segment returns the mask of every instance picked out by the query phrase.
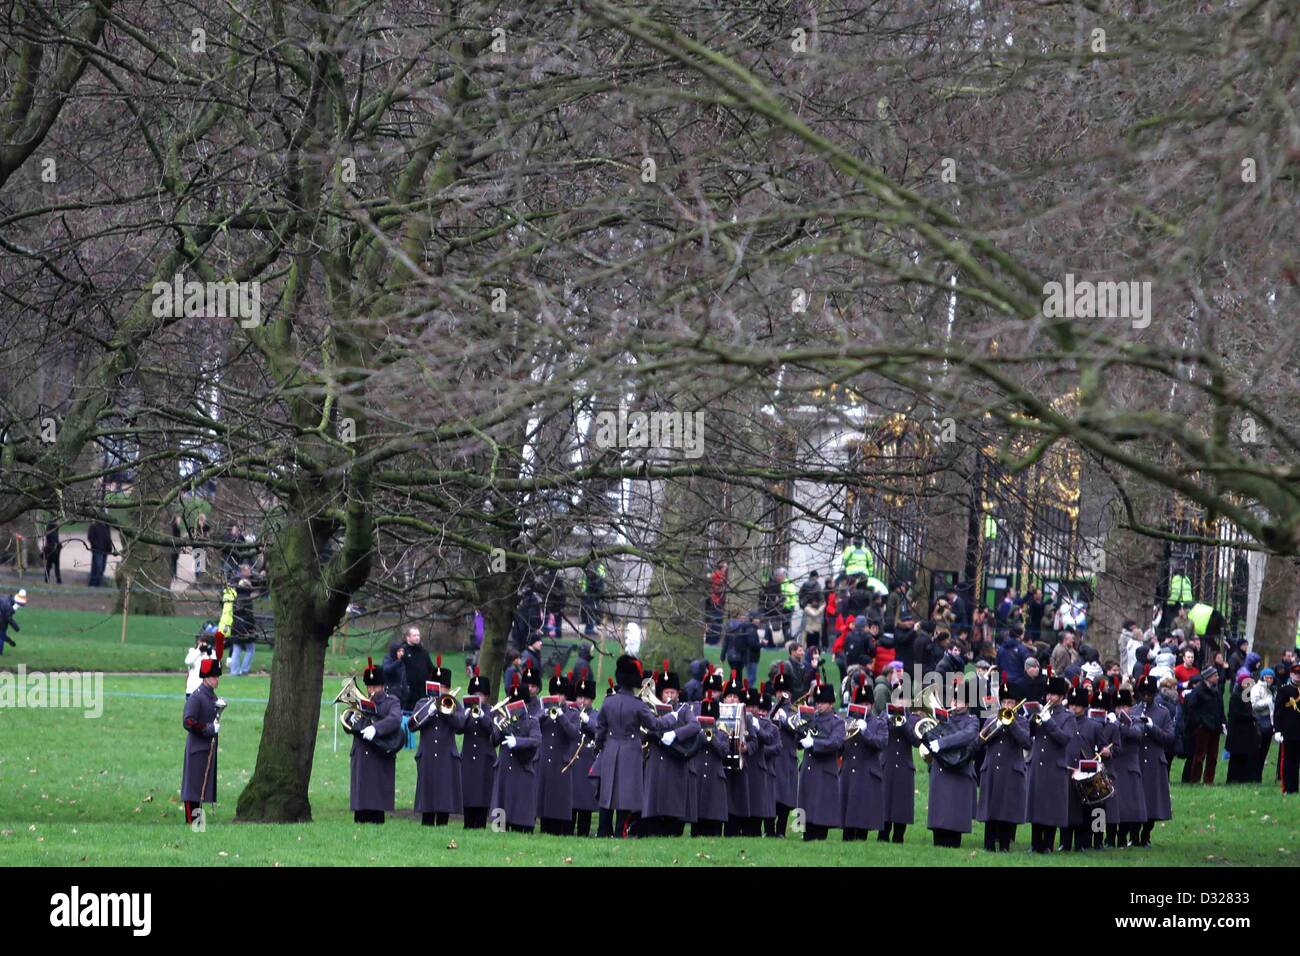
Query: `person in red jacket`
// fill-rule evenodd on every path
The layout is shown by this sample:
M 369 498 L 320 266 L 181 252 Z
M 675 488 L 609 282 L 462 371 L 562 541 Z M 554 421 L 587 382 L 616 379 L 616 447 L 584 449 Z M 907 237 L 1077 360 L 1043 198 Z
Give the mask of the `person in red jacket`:
M 1195 662 L 1196 656 L 1195 651 L 1189 650 L 1183 651 L 1183 662 L 1174 668 L 1174 674 L 1176 679 L 1180 685 L 1186 686 L 1193 677 L 1198 675 L 1200 671 Z

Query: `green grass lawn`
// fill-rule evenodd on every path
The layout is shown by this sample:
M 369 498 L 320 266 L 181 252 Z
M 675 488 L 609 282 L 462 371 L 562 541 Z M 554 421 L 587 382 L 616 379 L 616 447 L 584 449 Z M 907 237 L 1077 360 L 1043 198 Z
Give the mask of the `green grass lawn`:
M 1156 829 L 1154 849 L 1032 858 L 1025 850 L 1028 828 L 1020 830 L 1020 852 L 991 856 L 979 850 L 979 828 L 960 851 L 935 849 L 922 826 L 910 828 L 906 845 L 844 844 L 835 837 L 823 844 L 805 844 L 798 840 L 656 838 L 638 841 L 600 841 L 462 830 L 457 821 L 442 829 L 423 828 L 411 815 L 392 817 L 384 827 L 354 826 L 348 809 L 349 741 L 341 732 L 334 752 L 332 707 L 322 709 L 311 794 L 315 823 L 289 826 L 234 825 L 235 799 L 252 772 L 269 679 L 262 676 L 223 679 L 220 691 L 231 703 L 224 717 L 218 769 L 218 804 L 211 810 L 207 832 L 194 833 L 183 824 L 178 796 L 183 737 L 181 718 L 184 678 L 176 677 L 106 676 L 102 717 L 87 720 L 79 709 L 0 709 L 0 863 L 12 865 L 220 865 L 385 864 L 416 859 L 435 865 L 944 865 L 955 861 L 984 865 L 1295 865 L 1300 804 L 1269 786 L 1195 788 L 1174 784 L 1175 820 Z M 413 751 L 398 757 L 397 806 L 410 807 L 414 789 Z M 926 778 L 918 773 L 917 819 L 924 820 Z
M 65 610 L 27 607 L 20 612 L 19 622 L 22 631 L 11 634 L 18 646 L 8 647 L 0 658 L 0 669 L 15 669 L 20 662 L 30 670 L 74 669 L 113 672 L 183 672 L 183 660 L 205 618 L 192 616 L 153 617 L 137 615 L 128 617 L 126 643 L 122 643 L 122 616 L 93 611 Z M 332 674 L 349 674 L 364 669 L 367 655 L 381 658 L 394 631 L 387 625 L 374 630 L 368 625 L 354 628 L 347 639 L 347 654 L 327 653 L 326 670 Z M 253 670 L 269 670 L 274 648 L 258 644 L 254 657 Z M 463 655 L 444 655 L 444 663 L 456 673 L 463 673 Z

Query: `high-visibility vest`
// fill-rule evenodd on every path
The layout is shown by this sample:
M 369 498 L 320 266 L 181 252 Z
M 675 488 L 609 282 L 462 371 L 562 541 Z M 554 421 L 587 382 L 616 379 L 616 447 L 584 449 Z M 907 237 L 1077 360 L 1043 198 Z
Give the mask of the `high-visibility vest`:
M 847 546 L 842 553 L 842 567 L 845 574 L 853 575 L 857 574 L 868 575 L 872 572 L 873 560 L 871 554 L 865 547 L 859 547 Z
M 227 586 L 223 591 L 223 608 L 219 620 L 217 628 L 226 638 L 231 636 L 233 625 L 234 606 L 237 596 L 236 588 Z
M 986 539 L 996 539 L 998 536 L 998 528 L 997 519 L 991 515 L 986 514 L 984 522 L 984 535 Z
M 603 563 L 597 565 L 594 569 L 597 576 L 603 581 L 606 577 L 607 572 Z M 588 589 L 587 576 L 585 572 L 580 581 L 581 590 L 584 594 Z
M 784 608 L 792 610 L 797 607 L 797 591 L 791 579 L 787 578 L 781 582 L 781 590 L 784 600 Z
M 1188 576 L 1180 574 L 1175 574 L 1171 579 L 1169 592 L 1168 603 L 1191 603 L 1195 600 L 1192 585 Z
M 1194 633 L 1198 636 L 1204 636 L 1210 619 L 1215 609 L 1210 604 L 1198 603 L 1188 611 L 1188 617 L 1193 627 Z

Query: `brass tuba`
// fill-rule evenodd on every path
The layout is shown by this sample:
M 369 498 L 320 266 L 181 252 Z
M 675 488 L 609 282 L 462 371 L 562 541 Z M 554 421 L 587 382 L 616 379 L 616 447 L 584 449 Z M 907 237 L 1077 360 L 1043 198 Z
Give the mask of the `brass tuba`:
M 446 716 L 454 713 L 461 688 L 456 688 L 451 691 L 442 695 L 439 699 L 438 706 L 438 712 Z
M 351 733 L 355 732 L 359 721 L 367 716 L 361 710 L 362 705 L 371 703 L 370 698 L 359 689 L 355 674 L 345 681 L 338 695 L 333 700 L 334 704 L 342 703 L 347 705 L 340 717 L 340 723 L 346 732 Z
M 932 686 L 924 689 L 920 700 L 914 704 L 914 708 L 925 713 L 915 724 L 913 730 L 915 736 L 918 741 L 924 742 L 925 736 L 931 732 L 939 723 L 936 712 L 943 707 Z

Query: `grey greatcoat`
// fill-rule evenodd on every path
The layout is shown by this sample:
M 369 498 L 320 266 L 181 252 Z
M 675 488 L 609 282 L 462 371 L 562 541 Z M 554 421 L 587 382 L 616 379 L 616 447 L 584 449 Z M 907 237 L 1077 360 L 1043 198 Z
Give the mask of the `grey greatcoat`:
M 1141 769 L 1140 754 L 1142 741 L 1146 734 L 1145 722 L 1130 712 L 1130 722 L 1126 725 L 1124 718 L 1117 713 L 1119 733 L 1118 751 L 1110 765 L 1115 787 L 1114 796 L 1106 802 L 1107 822 L 1118 824 L 1144 823 L 1148 820 Z
M 651 740 L 644 767 L 644 800 L 641 812 L 644 818 L 665 817 L 682 820 L 688 820 L 689 758 L 685 758 L 659 742 L 657 738 Z M 680 704 L 666 717 L 672 717 L 675 722 L 671 728 L 676 735 L 676 742 L 688 746 L 701 731 L 688 704 Z
M 418 813 L 438 813 L 461 814 L 463 810 L 462 789 L 462 758 L 456 744 L 456 735 L 464 732 L 467 720 L 466 710 L 458 705 L 450 715 L 441 714 L 436 707 L 437 700 L 427 703 L 419 702 L 408 726 L 420 732 L 420 742 L 414 758 L 417 766 L 414 810 Z
M 600 808 L 605 809 L 641 812 L 644 805 L 644 783 L 640 728 L 645 727 L 657 731 L 669 730 L 676 719 L 675 714 L 668 714 L 665 719 L 657 718 L 648 704 L 626 689 L 619 689 L 615 694 L 606 698 L 601 707 L 597 718 L 596 739 L 601 752 L 594 768 L 600 779 L 599 800 Z
M 1037 723 L 1030 722 L 1033 744 L 1028 770 L 1029 807 L 1028 814 L 1030 823 L 1049 827 L 1066 827 L 1069 823 L 1069 805 L 1071 786 L 1071 772 L 1068 766 L 1067 752 L 1074 735 L 1074 716 L 1063 704 L 1054 708 L 1051 719 Z
M 561 711 L 554 720 L 544 711 L 540 719 L 541 744 L 539 748 L 536 764 L 539 776 L 537 814 L 539 818 L 570 821 L 573 809 L 573 787 L 568 774 L 562 771 L 576 750 L 579 738 L 580 716 L 576 709 L 561 705 Z
M 1151 718 L 1152 724 L 1141 739 L 1139 750 L 1139 758 L 1145 801 L 1147 820 L 1172 820 L 1172 810 L 1168 769 L 1167 747 L 1172 747 L 1175 737 L 1173 729 L 1173 718 L 1169 709 L 1158 701 L 1149 707 L 1141 704 L 1134 708 L 1134 714 Z
M 805 823 L 832 828 L 841 828 L 838 761 L 844 747 L 845 729 L 843 718 L 832 711 L 813 715 L 812 724 L 815 729 L 812 749 L 804 751 L 804 758 L 800 769 L 798 805 L 804 812 Z
M 730 752 L 729 738 L 720 723 L 713 728 L 712 741 L 708 739 L 709 735 L 701 731 L 705 739 L 700 748 L 690 760 L 690 785 L 685 819 L 691 822 L 704 821 L 718 822 L 727 820 L 728 814 L 727 774 L 723 760 Z
M 777 725 L 765 717 L 752 718 L 757 724 L 755 731 L 755 745 L 752 753 L 752 772 L 749 778 L 749 816 L 770 819 L 776 816 L 776 782 L 775 769 L 780 757 L 781 739 Z
M 850 737 L 846 734 L 839 777 L 839 786 L 842 826 L 846 829 L 880 830 L 884 824 L 884 778 L 881 756 L 889 741 L 889 728 L 885 718 L 869 715 L 864 718 L 868 728 Z
M 798 739 L 788 726 L 790 707 L 788 703 L 778 711 L 778 720 L 780 749 L 772 768 L 775 775 L 775 803 L 788 808 L 794 807 L 797 802 L 799 763 L 798 756 Z
M 889 740 L 881 756 L 884 787 L 884 816 L 886 823 L 913 824 L 915 816 L 915 769 L 913 751 L 919 743 L 915 735 L 915 726 L 919 718 L 914 714 L 908 714 L 901 726 L 895 726 L 893 719 L 886 717 L 889 724 Z
M 181 800 L 189 802 L 216 802 L 217 736 L 211 724 L 217 719 L 216 693 L 207 683 L 201 683 L 186 701 L 183 712 L 183 725 L 187 733 L 182 773 Z
M 490 806 L 495 776 L 496 755 L 493 743 L 493 722 L 487 706 L 483 704 L 479 718 L 467 710 L 460 763 L 463 805 L 472 808 L 486 808 Z
M 395 798 L 396 754 L 388 754 L 359 735 L 354 733 L 351 751 L 351 774 L 350 807 L 353 811 L 393 811 Z M 372 721 L 377 737 L 392 733 L 401 723 L 402 717 L 399 699 L 383 690 L 372 698 L 377 708 Z
M 1018 715 L 1009 727 L 998 726 L 981 748 L 980 788 L 978 797 L 976 819 L 982 822 L 994 821 L 1019 824 L 1027 822 L 1028 788 L 1024 753 L 1032 748 L 1028 720 Z
M 530 713 L 525 713 L 503 732 L 493 727 L 493 742 L 499 746 L 491 807 L 504 809 L 507 825 L 533 828 L 536 819 L 538 780 L 536 768 L 536 757 L 542 738 L 537 718 Z M 507 736 L 513 736 L 517 744 L 514 748 L 507 747 L 504 741 Z
M 961 769 L 951 769 L 934 758 L 930 764 L 927 828 L 934 830 L 939 829 L 964 833 L 971 832 L 977 802 L 975 761 L 970 759 Z M 963 713 L 948 717 L 949 722 L 957 725 L 958 729 L 934 741 L 932 746 L 947 750 L 975 744 L 980 728 L 979 719 L 972 714 Z
M 750 791 L 754 784 L 753 774 L 757 772 L 758 752 L 761 748 L 747 715 L 743 725 L 744 730 L 743 737 L 744 744 L 743 765 L 741 771 L 729 770 L 726 775 L 729 817 L 744 818 L 757 814 L 751 810 Z
M 596 758 L 595 733 L 598 711 L 594 708 L 587 708 L 587 720 L 583 722 L 579 713 L 579 726 L 583 747 L 574 763 L 565 774 L 570 780 L 573 807 L 575 811 L 595 811 L 599 809 L 597 790 L 598 778 L 591 775 L 592 766 Z

